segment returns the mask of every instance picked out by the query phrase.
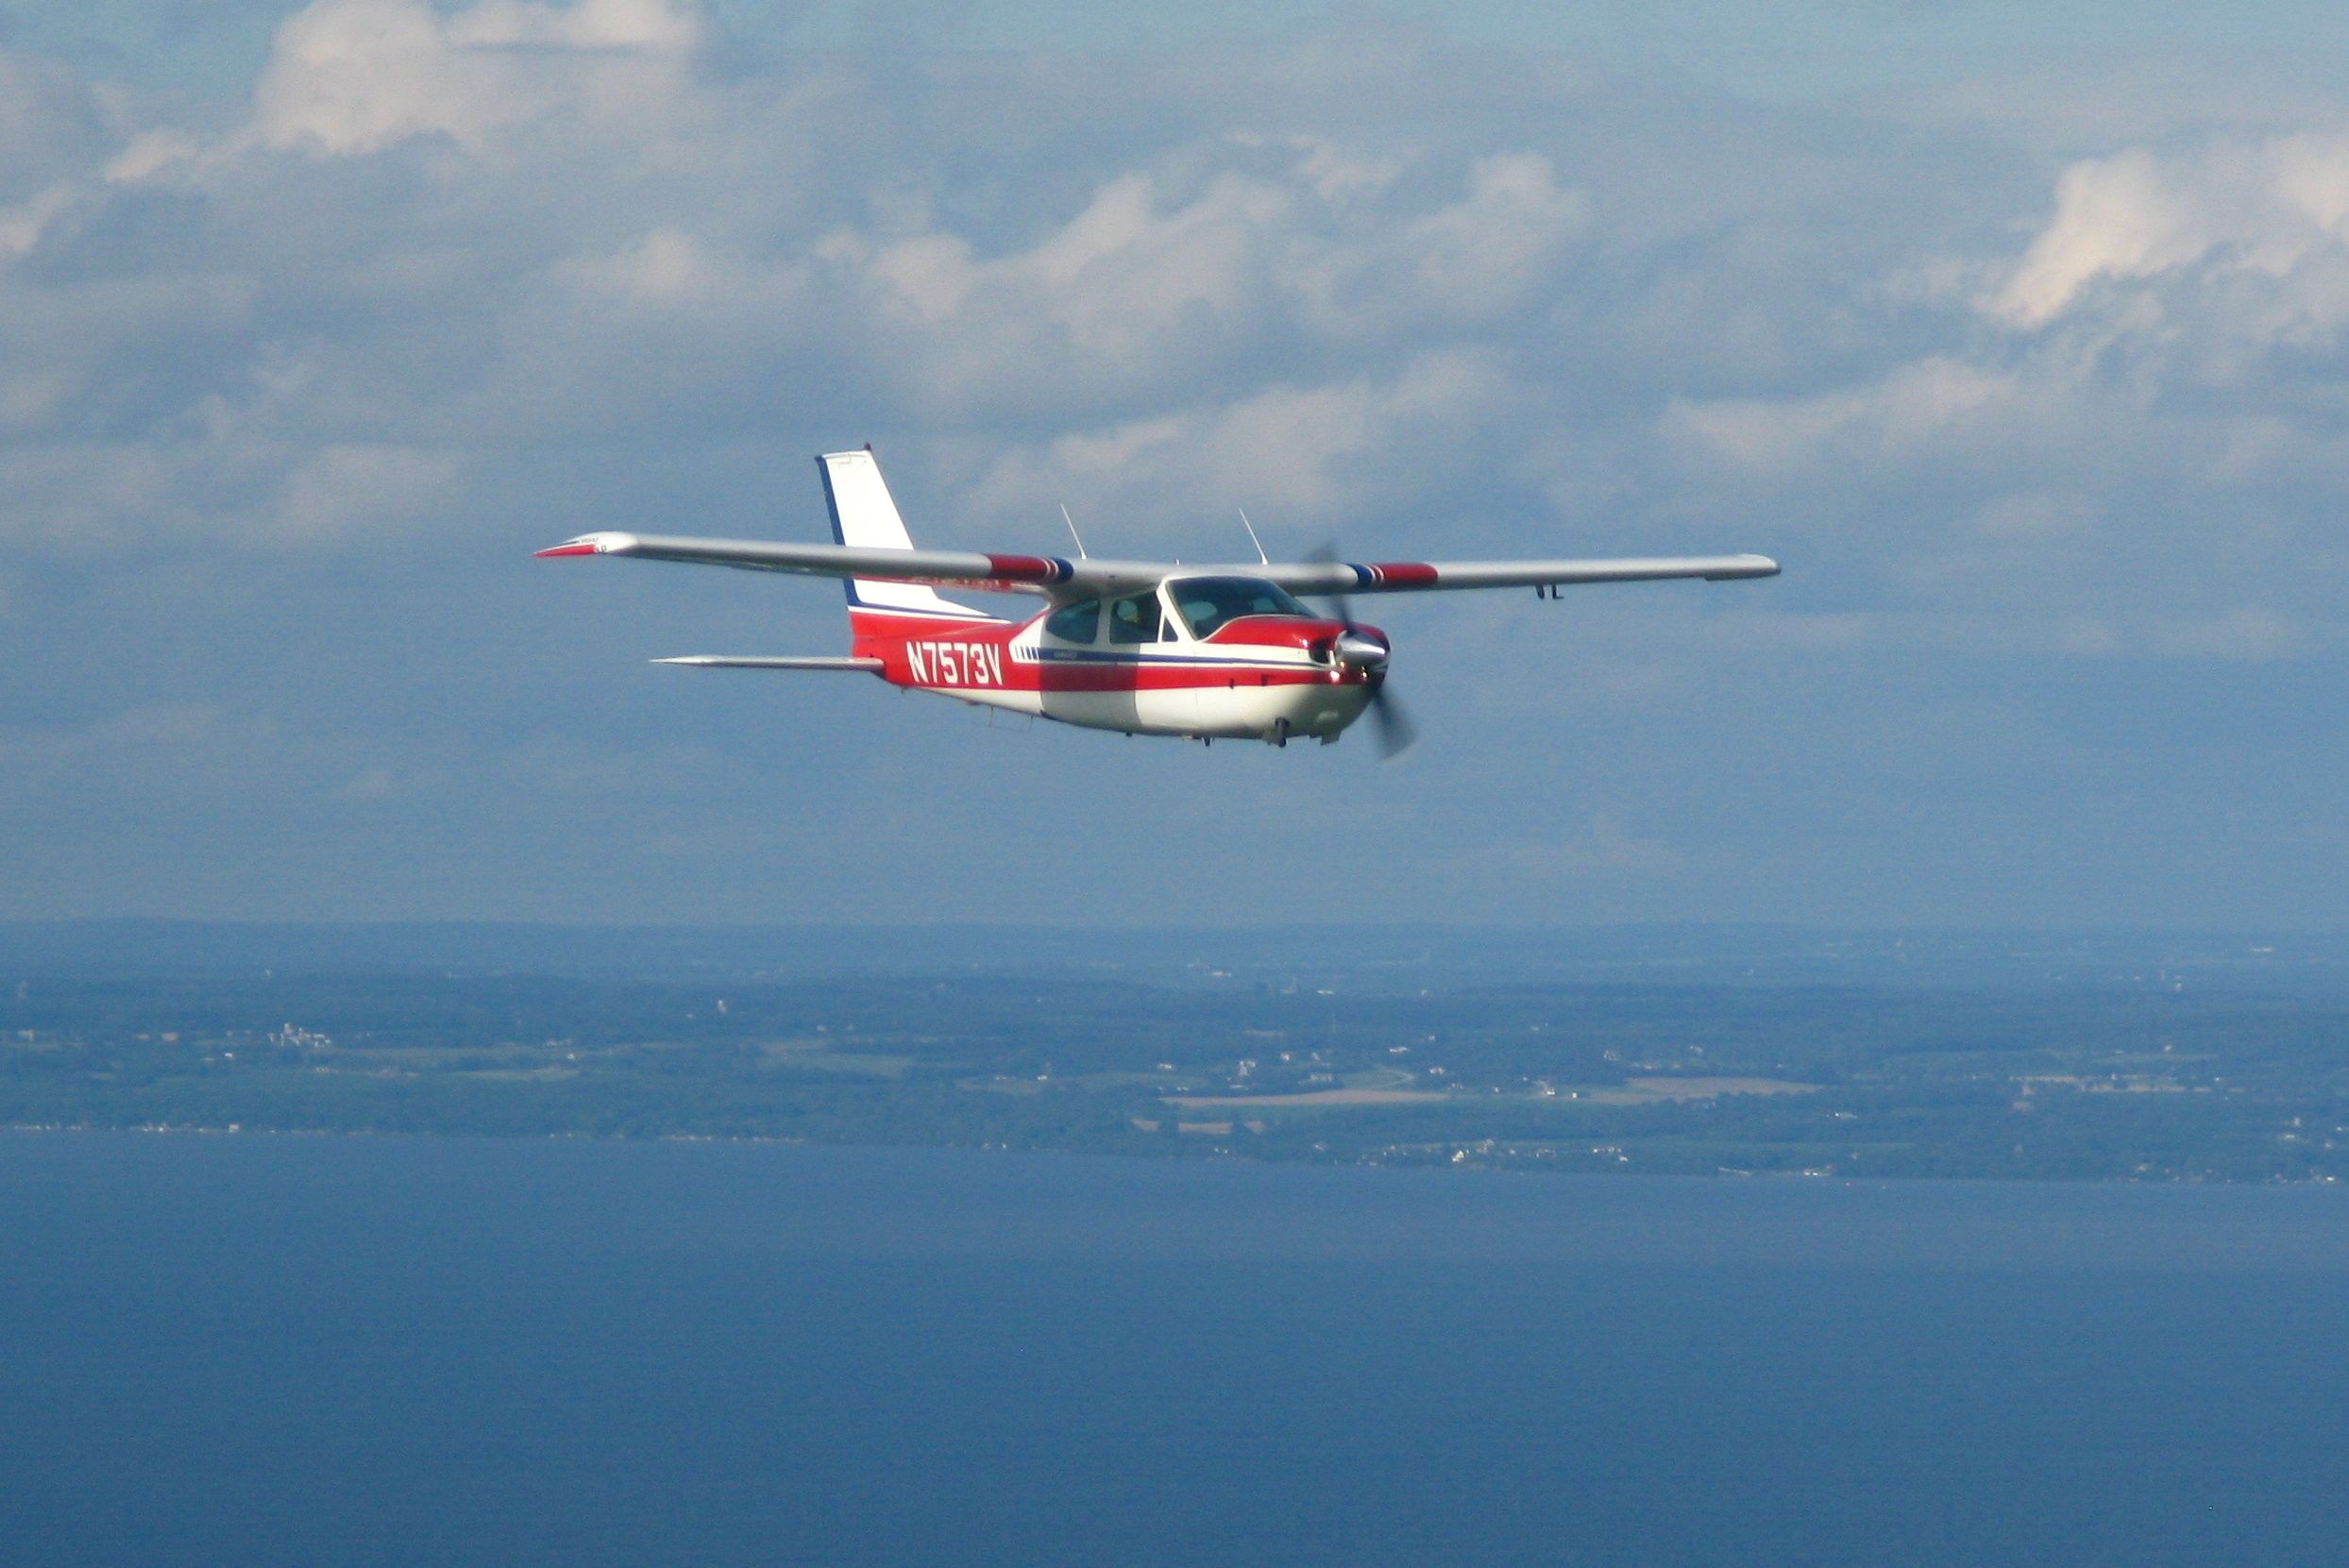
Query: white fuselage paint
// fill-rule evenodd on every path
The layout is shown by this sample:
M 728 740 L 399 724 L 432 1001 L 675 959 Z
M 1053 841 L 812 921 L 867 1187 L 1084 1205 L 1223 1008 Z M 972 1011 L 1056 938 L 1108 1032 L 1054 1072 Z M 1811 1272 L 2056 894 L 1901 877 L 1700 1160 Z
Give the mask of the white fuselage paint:
M 1194 737 L 1268 740 L 1334 736 L 1361 716 L 1369 703 L 1370 687 L 1343 678 L 1305 649 L 1276 645 L 1208 644 L 1186 640 L 1124 647 L 1065 644 L 1043 635 L 1040 624 L 1030 624 L 1010 640 L 1011 663 L 1049 667 L 1065 663 L 1166 664 L 1201 674 L 1201 683 L 1179 686 L 1092 691 L 1023 689 L 1006 684 L 999 646 L 929 639 L 906 644 L 908 664 L 919 688 L 961 700 L 1086 727 L 1135 733 Z M 1289 683 L 1263 684 L 1264 676 L 1290 675 Z

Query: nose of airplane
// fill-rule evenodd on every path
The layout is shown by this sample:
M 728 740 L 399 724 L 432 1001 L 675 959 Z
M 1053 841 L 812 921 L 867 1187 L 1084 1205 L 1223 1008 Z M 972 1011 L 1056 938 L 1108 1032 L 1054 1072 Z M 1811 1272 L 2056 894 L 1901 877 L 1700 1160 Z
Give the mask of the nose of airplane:
M 1333 651 L 1339 661 L 1351 666 L 1367 670 L 1382 668 L 1390 659 L 1390 649 L 1383 636 L 1362 628 L 1349 628 L 1336 639 Z

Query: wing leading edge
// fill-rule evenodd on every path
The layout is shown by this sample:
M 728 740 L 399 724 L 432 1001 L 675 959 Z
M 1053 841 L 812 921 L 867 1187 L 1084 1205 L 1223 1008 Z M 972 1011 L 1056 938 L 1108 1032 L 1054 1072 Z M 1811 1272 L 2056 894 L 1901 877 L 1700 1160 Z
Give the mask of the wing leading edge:
M 1367 594 L 1692 579 L 1722 581 L 1768 577 L 1781 571 L 1775 560 L 1755 554 L 1694 557 L 1361 564 L 1332 562 L 1189 565 L 1167 563 L 1065 559 L 1042 556 L 681 537 L 607 531 L 588 534 L 535 553 L 544 557 L 611 555 L 833 578 L 848 578 L 1043 593 L 1058 600 L 1127 591 L 1180 576 L 1228 575 L 1271 580 L 1291 592 L 1309 594 Z
M 804 544 L 668 536 L 606 531 L 584 535 L 535 553 L 539 558 L 601 555 L 672 561 L 832 578 L 857 578 L 913 583 L 953 583 L 1033 591 L 1069 581 L 1073 568 L 1069 562 L 1056 558 L 868 546 Z
M 1381 593 L 1513 587 L 1553 587 L 1587 583 L 1689 579 L 1722 581 L 1768 577 L 1781 571 L 1776 561 L 1754 553 L 1725 556 L 1371 564 L 1330 562 L 1272 565 L 1236 570 L 1273 581 L 1293 593 Z

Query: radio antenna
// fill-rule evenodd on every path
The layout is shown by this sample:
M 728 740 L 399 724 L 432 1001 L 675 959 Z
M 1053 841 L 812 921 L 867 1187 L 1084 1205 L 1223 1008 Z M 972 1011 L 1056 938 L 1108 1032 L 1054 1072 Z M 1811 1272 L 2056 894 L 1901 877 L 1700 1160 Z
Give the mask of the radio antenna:
M 1259 557 L 1260 564 L 1269 565 L 1269 559 L 1243 508 L 1238 508 L 1240 517 Z
M 1075 544 L 1080 559 L 1087 559 L 1087 552 L 1081 537 L 1065 504 L 1061 503 L 1059 508 L 1069 531 Z

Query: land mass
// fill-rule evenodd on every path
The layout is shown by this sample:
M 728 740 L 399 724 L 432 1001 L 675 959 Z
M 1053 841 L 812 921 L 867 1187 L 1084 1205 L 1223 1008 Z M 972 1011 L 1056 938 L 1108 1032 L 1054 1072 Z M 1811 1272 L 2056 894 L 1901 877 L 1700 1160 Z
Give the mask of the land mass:
M 0 1125 L 796 1138 L 1387 1164 L 1496 1165 L 1542 1170 L 2153 1180 L 2332 1181 L 2349 1170 L 2349 984 L 2322 964 L 2279 974 L 2254 945 L 2240 966 L 2200 960 L 2006 965 L 1872 962 L 1822 981 L 1816 963 L 1691 963 L 1679 937 L 1645 968 L 1618 943 L 1601 969 L 1518 964 L 1505 980 L 1487 964 L 1308 957 L 1265 943 L 1252 962 L 1190 958 L 1173 936 L 1138 956 L 1022 955 L 1010 969 L 903 944 L 894 966 L 747 965 L 628 976 L 337 968 L 286 973 L 249 962 L 145 964 L 18 954 L 16 978 L 0 969 Z

